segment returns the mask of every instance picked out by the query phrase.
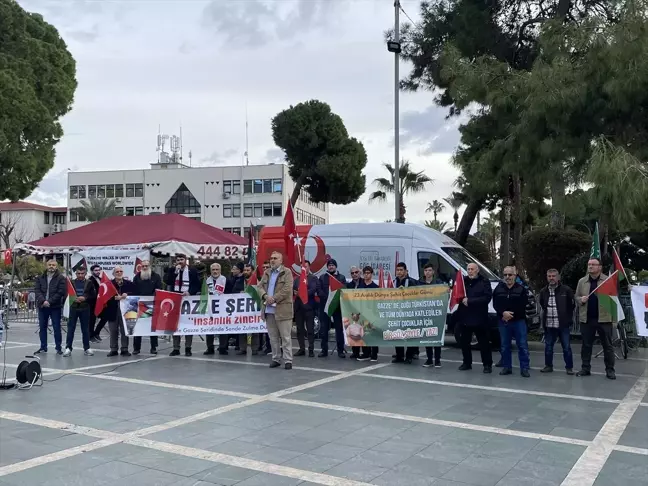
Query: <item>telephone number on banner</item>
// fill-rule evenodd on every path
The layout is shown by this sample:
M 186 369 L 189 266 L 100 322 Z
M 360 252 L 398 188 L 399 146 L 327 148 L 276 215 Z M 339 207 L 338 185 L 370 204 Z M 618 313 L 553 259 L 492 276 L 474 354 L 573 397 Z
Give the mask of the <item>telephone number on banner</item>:
M 238 257 L 246 257 L 248 252 L 246 247 L 242 250 L 240 250 L 239 247 L 233 246 L 200 246 L 196 253 L 202 257 L 219 257 L 221 256 L 237 258 Z

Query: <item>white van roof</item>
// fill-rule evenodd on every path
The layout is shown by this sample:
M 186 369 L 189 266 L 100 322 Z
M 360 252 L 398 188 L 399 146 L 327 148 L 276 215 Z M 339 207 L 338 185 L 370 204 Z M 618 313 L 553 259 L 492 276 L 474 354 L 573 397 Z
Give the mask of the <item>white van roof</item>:
M 335 224 L 319 225 L 315 226 L 317 234 L 323 237 L 349 237 L 355 235 L 361 235 L 366 237 L 393 238 L 401 239 L 406 238 L 414 240 L 414 242 L 419 241 L 429 247 L 431 245 L 438 248 L 445 247 L 455 247 L 462 248 L 452 238 L 437 231 L 420 224 L 412 223 L 406 223 L 402 224 L 396 223 L 333 223 Z

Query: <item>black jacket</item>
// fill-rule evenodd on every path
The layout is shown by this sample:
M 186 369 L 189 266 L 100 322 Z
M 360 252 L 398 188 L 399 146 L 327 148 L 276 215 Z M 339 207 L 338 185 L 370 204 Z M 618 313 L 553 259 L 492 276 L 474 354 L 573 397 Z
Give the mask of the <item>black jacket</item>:
M 346 286 L 347 289 L 356 289 L 361 288 L 362 279 L 360 279 L 356 281 L 352 280 L 347 283 Z
M 201 288 L 201 283 L 196 269 L 189 267 L 189 289 L 188 291 L 190 295 L 196 295 L 200 294 Z M 175 267 L 170 267 L 165 276 L 165 282 L 168 291 L 173 291 L 175 283 L 176 277 L 176 272 Z
M 500 282 L 493 292 L 493 306 L 499 319 L 502 319 L 504 311 L 509 311 L 513 313 L 513 321 L 525 320 L 526 316 L 526 307 L 528 303 L 528 293 L 526 288 L 516 282 L 510 289 L 505 282 Z
M 49 285 L 49 298 L 48 300 L 50 308 L 61 308 L 64 304 L 67 297 L 67 278 L 57 270 L 52 276 Z M 36 305 L 40 308 L 47 299 L 46 299 L 48 287 L 47 278 L 47 271 L 44 274 L 38 277 L 35 283 L 35 289 Z
M 119 295 L 125 294 L 130 295 L 137 295 L 137 289 L 134 283 L 131 281 L 124 279 L 121 284 L 117 284 L 116 278 L 111 281 Z M 112 297 L 108 302 L 105 309 L 101 316 L 109 321 L 116 321 L 119 313 L 119 302 Z
M 321 305 L 324 305 L 328 298 L 329 292 L 329 281 L 331 274 L 327 272 L 319 276 L 320 286 L 318 293 L 320 300 Z M 342 283 L 345 289 L 347 284 L 345 276 L 337 271 L 336 270 L 334 276 L 338 281 Z
M 402 279 L 396 278 L 395 277 L 394 284 L 395 288 L 404 287 L 414 287 L 419 285 L 418 281 L 408 276 Z
M 89 309 L 91 304 L 94 312 L 94 304 L 96 301 L 97 294 L 91 279 L 86 279 L 84 282 L 84 287 L 83 296 L 85 300 L 82 302 L 75 300 L 71 305 L 72 308 L 81 309 Z M 73 287 L 75 286 L 75 280 L 70 280 Z
M 159 274 L 152 272 L 149 280 L 143 280 L 140 273 L 136 274 L 133 280 L 133 284 L 135 285 L 136 289 L 135 295 L 142 296 L 154 296 L 156 290 L 163 290 L 163 285 L 162 280 Z
M 315 298 L 318 293 L 319 287 L 319 279 L 314 274 L 309 274 L 307 278 L 308 301 L 306 304 L 308 307 L 308 309 L 316 309 L 316 303 Z M 297 276 L 293 283 L 293 291 L 298 291 L 299 287 L 299 282 L 300 276 Z M 302 304 L 301 300 L 299 296 L 295 296 L 295 306 L 301 306 Z
M 574 312 L 575 306 L 574 293 L 571 288 L 563 284 L 559 284 L 555 289 L 555 298 L 560 328 L 566 328 L 571 326 L 573 322 Z M 546 327 L 546 315 L 549 298 L 549 288 L 545 287 L 540 291 L 539 298 L 539 303 L 543 312 L 542 315 L 542 323 L 543 327 Z
M 244 293 L 246 285 L 245 278 L 242 274 L 236 277 L 233 276 L 227 279 L 225 292 L 227 294 Z
M 358 288 L 378 288 L 378 285 L 374 282 L 373 281 L 368 284 L 365 283 L 363 279 L 361 279 L 359 284 Z
M 492 296 L 492 288 L 489 280 L 478 274 L 476 279 L 471 279 L 467 276 L 464 277 L 464 285 L 468 302 L 467 307 L 460 302 L 456 315 L 456 321 L 468 326 L 484 326 L 488 325 L 488 306 Z
M 447 287 L 447 283 L 436 277 L 432 280 L 432 282 L 431 283 L 427 283 L 424 278 L 419 279 L 419 285 L 446 285 Z

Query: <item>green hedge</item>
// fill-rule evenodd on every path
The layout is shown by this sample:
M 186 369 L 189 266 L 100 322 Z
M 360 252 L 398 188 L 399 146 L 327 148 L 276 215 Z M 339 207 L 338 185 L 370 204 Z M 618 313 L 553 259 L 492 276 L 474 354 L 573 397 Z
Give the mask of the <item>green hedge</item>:
M 522 260 L 530 281 L 535 289 L 542 288 L 546 283 L 546 271 L 551 268 L 561 269 L 576 256 L 589 251 L 591 247 L 592 237 L 585 233 L 573 230 L 556 230 L 549 228 L 538 228 L 523 235 L 521 243 Z M 585 275 L 586 269 L 586 260 L 581 276 Z

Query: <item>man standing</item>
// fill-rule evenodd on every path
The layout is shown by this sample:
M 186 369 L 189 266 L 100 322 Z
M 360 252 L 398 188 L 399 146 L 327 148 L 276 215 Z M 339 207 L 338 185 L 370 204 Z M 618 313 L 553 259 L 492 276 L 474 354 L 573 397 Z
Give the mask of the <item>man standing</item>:
M 56 260 L 48 260 L 46 272 L 37 279 L 35 285 L 35 289 L 36 303 L 39 310 L 40 347 L 34 354 L 47 353 L 48 321 L 51 319 L 54 335 L 56 353 L 59 355 L 63 354 L 62 348 L 61 317 L 62 308 L 67 296 L 67 285 L 66 278 L 59 272 Z
M 255 270 L 253 266 L 248 263 L 243 266 L 242 277 L 243 275 L 243 290 L 240 292 L 244 292 L 247 287 L 249 281 L 253 274 Z M 240 334 L 239 337 L 239 352 L 236 354 L 243 355 L 247 355 L 248 339 L 248 334 Z M 252 350 L 252 355 L 257 355 L 258 351 L 259 333 L 250 333 L 250 340 L 251 344 L 250 346 Z
M 217 263 L 213 263 L 210 267 L 210 275 L 206 281 L 209 295 L 222 295 L 225 291 L 227 284 L 227 280 L 221 273 L 221 266 Z M 228 334 L 218 334 L 219 346 L 218 350 L 220 355 L 228 355 Z M 206 343 L 207 348 L 203 355 L 215 355 L 214 347 L 215 335 L 206 335 Z
M 559 339 L 562 347 L 567 375 L 573 375 L 573 356 L 570 344 L 570 328 L 572 324 L 575 306 L 573 290 L 560 282 L 560 275 L 557 269 L 548 269 L 547 274 L 548 285 L 540 291 L 539 301 L 542 311 L 542 321 L 544 330 L 545 346 L 545 366 L 540 372 L 547 373 L 553 372 L 553 355 L 555 342 Z
M 608 309 L 600 305 L 598 297 L 594 292 L 599 285 L 606 279 L 607 275 L 601 273 L 602 268 L 601 261 L 597 258 L 590 258 L 588 262 L 588 276 L 579 280 L 576 291 L 576 301 L 579 305 L 579 319 L 583 343 L 581 351 L 582 367 L 576 376 L 591 376 L 591 358 L 593 343 L 597 332 L 603 347 L 606 372 L 606 378 L 616 380 L 615 368 L 615 357 L 612 340 L 613 325 L 616 325 Z
M 141 262 L 141 271 L 134 276 L 133 283 L 135 286 L 135 295 L 142 296 L 155 296 L 155 291 L 164 289 L 161 276 L 152 270 L 151 267 L 150 261 L 145 260 Z M 133 343 L 133 354 L 138 355 L 141 350 L 142 336 L 135 336 Z M 158 340 L 158 336 L 150 336 L 150 354 L 157 355 Z
M 263 303 L 262 310 L 262 317 L 265 321 L 271 341 L 272 349 L 272 361 L 269 368 L 279 367 L 282 350 L 286 370 L 292 369 L 292 345 L 291 338 L 293 311 L 292 290 L 293 282 L 291 270 L 283 266 L 283 255 L 278 252 L 272 252 L 270 262 L 272 267 L 264 273 L 259 286 Z
M 493 292 L 493 305 L 499 320 L 499 329 L 501 342 L 502 368 L 499 375 L 512 375 L 512 338 L 514 337 L 517 344 L 521 375 L 526 378 L 530 377 L 530 361 L 527 337 L 526 314 L 526 307 L 528 303 L 528 294 L 526 288 L 516 281 L 517 273 L 514 266 L 506 266 L 503 271 L 504 281 L 499 283 Z
M 363 269 L 363 278 L 360 282 L 358 288 L 362 289 L 371 288 L 378 288 L 378 286 L 373 280 L 373 268 L 370 266 L 365 266 Z M 358 357 L 358 361 L 365 361 L 370 360 L 375 363 L 378 359 L 379 346 L 362 346 L 362 354 Z
M 98 295 L 99 287 L 101 280 L 101 275 L 102 271 L 99 265 L 96 264 L 91 266 L 88 281 L 92 284 L 94 291 L 92 298 L 87 300 L 87 303 L 90 310 L 89 317 L 88 326 L 90 342 L 100 342 L 100 339 L 95 339 L 95 327 L 97 316 L 95 315 L 96 299 Z
M 267 355 L 272 355 L 271 345 L 269 335 L 267 332 L 260 335 L 259 340 L 259 351 Z M 261 276 L 270 268 L 270 264 L 269 260 L 265 260 L 262 265 L 262 271 Z
M 335 331 L 338 357 L 342 358 L 346 357 L 345 349 L 344 332 L 342 322 L 341 309 L 336 310 L 330 318 L 322 306 L 320 313 L 321 351 L 319 357 L 328 357 L 328 341 L 331 324 L 333 324 Z M 320 302 L 323 303 L 327 302 L 330 287 L 329 282 L 330 278 L 335 278 L 346 287 L 346 277 L 337 270 L 337 260 L 330 258 L 327 263 L 327 272 L 319 277 L 320 284 L 319 293 Z
M 186 255 L 181 254 L 177 254 L 175 260 L 175 268 L 170 270 L 167 274 L 166 283 L 168 290 L 173 292 L 180 293 L 184 296 L 195 295 L 199 294 L 201 289 L 201 284 L 196 269 L 188 267 Z M 181 340 L 182 336 L 173 336 L 173 350 L 169 356 L 178 356 L 180 353 Z M 185 356 L 192 356 L 191 348 L 193 339 L 193 335 L 185 335 Z
M 361 281 L 360 276 L 360 269 L 355 266 L 351 266 L 350 269 L 351 280 L 346 285 L 346 289 L 356 289 L 360 288 Z M 350 359 L 358 360 L 360 357 L 361 346 L 352 346 L 352 353 Z
M 396 264 L 396 278 L 394 284 L 396 288 L 404 287 L 405 288 L 413 287 L 418 285 L 417 281 L 409 276 L 407 266 L 403 261 Z M 402 363 L 411 364 L 415 356 L 417 356 L 419 351 L 418 346 L 414 347 L 408 346 L 406 351 L 404 347 L 395 347 L 396 354 L 394 360 L 393 358 L 392 363 Z
M 76 295 L 76 299 L 70 304 L 65 352 L 63 354 L 64 357 L 69 357 L 72 351 L 77 319 L 80 323 L 84 350 L 84 355 L 93 357 L 94 353 L 90 348 L 89 333 L 88 325 L 91 311 L 88 303 L 95 298 L 94 287 L 91 281 L 86 279 L 86 269 L 82 266 L 75 271 L 76 277 L 72 282 Z
M 479 266 L 475 263 L 468 263 L 467 268 L 468 277 L 464 277 L 464 284 L 466 296 L 460 304 L 456 313 L 456 322 L 462 326 L 460 337 L 463 359 L 463 363 L 458 369 L 463 371 L 472 369 L 472 355 L 471 344 L 473 332 L 477 338 L 482 360 L 484 373 L 492 373 L 492 355 L 490 347 L 489 334 L 488 306 L 492 296 L 492 289 L 489 281 L 479 274 Z
M 427 359 L 423 366 L 424 367 L 430 367 L 441 368 L 441 346 L 433 347 L 425 347 Z M 424 276 L 419 281 L 419 285 L 447 285 L 443 281 L 436 277 L 434 268 L 431 263 L 427 263 L 424 267 Z
M 225 293 L 230 294 L 241 293 L 245 291 L 244 263 L 240 262 L 236 262 L 231 269 L 231 276 L 227 281 Z M 247 334 L 240 334 L 238 335 L 230 336 L 234 340 L 236 353 L 238 355 L 247 355 Z
M 319 281 L 317 277 L 310 273 L 310 261 L 304 259 L 304 265 L 307 275 L 307 282 L 308 300 L 304 304 L 298 294 L 301 276 L 296 277 L 293 283 L 293 293 L 295 297 L 294 306 L 296 327 L 297 329 L 297 338 L 299 345 L 299 349 L 295 356 L 303 356 L 306 354 L 305 349 L 305 338 L 308 337 L 308 357 L 314 357 L 314 320 L 316 304 L 315 297 L 319 289 Z
M 113 270 L 113 278 L 112 283 L 117 291 L 117 295 L 108 301 L 106 308 L 103 314 L 107 318 L 110 335 L 110 351 L 107 357 L 113 357 L 118 355 L 118 340 L 120 334 L 121 336 L 121 356 L 132 356 L 128 350 L 129 340 L 124 328 L 122 315 L 120 307 L 120 301 L 124 299 L 129 295 L 135 295 L 136 289 L 134 283 L 124 279 L 123 267 L 117 266 Z

